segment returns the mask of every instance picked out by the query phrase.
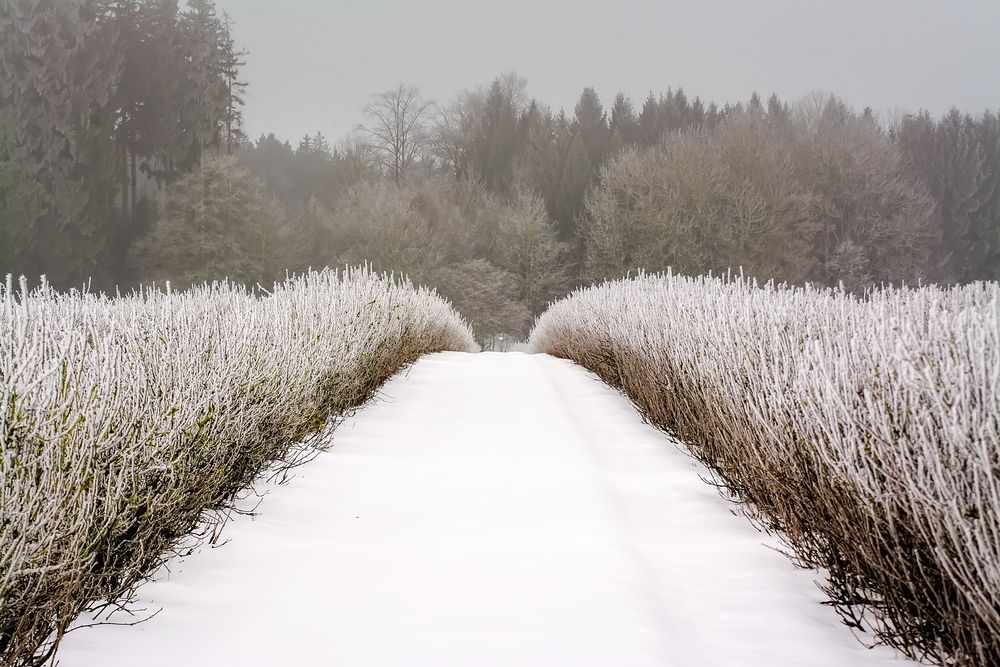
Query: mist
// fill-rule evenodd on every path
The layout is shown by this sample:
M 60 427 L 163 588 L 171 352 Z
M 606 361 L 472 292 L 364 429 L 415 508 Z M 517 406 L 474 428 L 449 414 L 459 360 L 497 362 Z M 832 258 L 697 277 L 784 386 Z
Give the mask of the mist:
M 686 0 L 642 1 L 0 0 L 0 666 L 354 665 L 893 666 L 1000 666 L 1000 49 L 998 0 Z
M 594 0 L 486 3 L 451 1 L 325 2 L 321 0 L 299 0 L 278 4 L 265 0 L 227 0 L 219 3 L 235 20 L 242 44 L 250 51 L 245 76 L 254 83 L 246 116 L 249 133 L 271 132 L 293 141 L 306 131 L 341 137 L 360 122 L 360 111 L 371 92 L 405 81 L 419 86 L 429 98 L 442 100 L 502 72 L 514 70 L 528 81 L 532 94 L 558 109 L 571 111 L 582 88 L 591 86 L 606 100 L 623 91 L 635 100 L 682 85 L 691 94 L 719 103 L 774 92 L 792 101 L 818 89 L 837 95 L 858 107 L 870 106 L 884 116 L 925 109 L 940 115 L 953 106 L 973 113 L 1000 107 L 1000 4 L 989 0 L 960 0 L 945 3 L 932 0 L 750 1 L 625 0 L 612 5 Z

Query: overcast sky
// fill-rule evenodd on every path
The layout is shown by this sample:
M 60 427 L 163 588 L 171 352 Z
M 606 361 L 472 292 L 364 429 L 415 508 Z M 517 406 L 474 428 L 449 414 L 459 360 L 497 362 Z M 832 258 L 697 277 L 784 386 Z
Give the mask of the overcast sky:
M 236 22 L 236 38 L 250 52 L 244 78 L 251 84 L 245 114 L 251 137 L 267 131 L 291 141 L 319 130 L 335 142 L 361 121 L 361 109 L 372 93 L 386 90 L 401 81 L 417 85 L 427 97 L 443 101 L 511 69 L 528 80 L 528 94 L 553 107 L 571 109 L 584 86 L 593 86 L 606 104 L 621 89 L 639 105 L 648 93 L 682 85 L 688 95 L 719 102 L 748 98 L 754 90 L 794 100 L 816 89 L 837 93 L 859 108 L 869 105 L 883 113 L 924 108 L 940 114 L 952 106 L 975 112 L 1000 108 L 1000 0 L 491 0 L 217 0 Z

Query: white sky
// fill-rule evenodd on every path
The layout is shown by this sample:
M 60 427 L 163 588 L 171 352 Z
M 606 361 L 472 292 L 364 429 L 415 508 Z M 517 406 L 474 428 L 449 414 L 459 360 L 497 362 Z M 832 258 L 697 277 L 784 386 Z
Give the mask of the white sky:
M 748 98 L 754 90 L 794 100 L 816 89 L 840 94 L 858 108 L 868 105 L 883 113 L 924 108 L 940 114 L 952 106 L 975 112 L 1000 108 L 1000 0 L 531 0 L 217 0 L 236 22 L 236 38 L 250 53 L 244 73 L 251 86 L 245 116 L 251 137 L 267 131 L 292 141 L 319 130 L 335 142 L 361 120 L 361 108 L 371 95 L 403 81 L 417 85 L 427 97 L 445 101 L 510 69 L 528 79 L 528 93 L 555 108 L 571 109 L 584 86 L 593 86 L 607 104 L 620 89 L 639 105 L 648 93 L 682 85 L 689 96 L 721 102 Z

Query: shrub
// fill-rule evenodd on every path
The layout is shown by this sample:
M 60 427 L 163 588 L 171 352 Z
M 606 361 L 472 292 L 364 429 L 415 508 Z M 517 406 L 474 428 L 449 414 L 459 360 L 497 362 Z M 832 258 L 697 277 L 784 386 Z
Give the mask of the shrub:
M 827 569 L 825 588 L 846 622 L 859 628 L 873 627 L 878 637 L 915 657 L 962 665 L 1000 664 L 1000 399 L 1000 285 L 979 283 L 957 288 L 882 289 L 859 298 L 841 291 L 756 284 L 744 279 L 688 278 L 665 274 L 609 283 L 582 290 L 552 306 L 538 321 L 530 338 L 534 349 L 577 361 L 628 394 L 655 424 L 683 439 L 766 528 L 782 531 L 802 565 Z
M 121 601 L 167 557 L 166 553 L 274 463 L 292 465 L 315 452 L 322 435 L 397 370 L 427 352 L 471 349 L 471 332 L 446 303 L 432 293 L 359 268 L 342 273 L 311 273 L 279 284 L 263 299 L 231 284 L 217 283 L 179 292 L 149 290 L 119 299 L 81 293 L 59 294 L 50 289 L 0 289 L 0 607 L 0 663 L 35 665 L 50 655 L 73 619 L 95 601 Z

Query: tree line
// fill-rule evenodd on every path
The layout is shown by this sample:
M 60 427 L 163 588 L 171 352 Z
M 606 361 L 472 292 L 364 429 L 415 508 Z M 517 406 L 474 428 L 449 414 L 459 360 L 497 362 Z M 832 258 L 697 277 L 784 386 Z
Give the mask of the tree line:
M 1000 278 L 1000 125 L 992 112 L 975 118 L 953 111 L 937 121 L 925 113 L 905 116 L 886 129 L 868 111 L 857 114 L 836 97 L 812 96 L 791 109 L 773 97 L 765 108 L 756 97 L 712 124 L 704 124 L 669 134 L 653 148 L 629 148 L 603 167 L 599 185 L 586 195 L 580 231 L 584 242 L 583 276 L 591 280 L 617 277 L 630 270 L 676 270 L 687 274 L 719 273 L 739 267 L 758 279 L 794 283 L 842 284 L 853 292 L 884 283 L 956 283 Z
M 606 106 L 593 88 L 584 89 L 572 111 L 554 110 L 528 94 L 524 79 L 509 73 L 443 103 L 427 100 L 415 86 L 401 84 L 371 98 L 357 131 L 333 144 L 319 132 L 291 144 L 268 133 L 251 142 L 242 133 L 244 54 L 210 0 L 193 0 L 182 10 L 175 0 L 6 0 L 0 13 L 4 33 L 0 115 L 1 271 L 46 276 L 58 287 L 71 287 L 89 279 L 101 289 L 169 279 L 178 285 L 226 277 L 253 285 L 308 268 L 362 262 L 435 286 L 471 318 L 481 339 L 503 331 L 521 336 L 546 303 L 575 286 L 637 270 L 673 269 L 691 274 L 740 270 L 763 280 L 841 284 L 854 291 L 885 282 L 963 282 L 1000 279 L 1000 124 L 996 113 L 908 114 L 885 123 L 868 108 L 858 113 L 838 98 L 816 94 L 792 105 L 775 95 L 717 106 L 676 88 L 646 98 L 639 106 L 620 93 Z
M 279 197 L 286 211 L 301 211 L 289 222 L 303 236 L 282 265 L 295 267 L 293 257 L 307 262 L 372 260 L 382 268 L 404 270 L 435 284 L 476 319 L 478 299 L 487 312 L 499 312 L 503 294 L 488 294 L 493 285 L 527 306 L 529 318 L 573 286 L 643 270 L 673 269 L 690 274 L 739 270 L 761 280 L 838 285 L 857 292 L 882 283 L 959 283 L 1000 278 L 1000 122 L 993 111 L 974 116 L 954 110 L 938 119 L 923 111 L 882 123 L 869 108 L 857 113 L 837 97 L 815 94 L 792 105 L 774 95 L 718 107 L 678 89 L 647 98 L 639 109 L 622 93 L 606 108 L 592 88 L 584 89 L 572 113 L 555 112 L 527 96 L 524 80 L 507 74 L 444 105 L 428 105 L 412 86 L 401 85 L 374 97 L 359 133 L 330 150 L 324 137 L 305 137 L 295 149 L 269 135 L 246 147 L 239 159 Z M 532 229 L 515 238 L 502 216 L 513 216 L 509 205 L 532 200 Z M 475 284 L 469 275 L 431 269 L 474 261 L 476 272 L 496 271 L 478 293 L 451 286 Z M 399 199 L 409 223 L 385 214 L 372 215 L 388 192 Z M 521 242 L 541 257 L 511 263 L 501 250 Z M 456 219 L 440 225 L 441 210 L 455 210 Z M 514 319 L 507 310 L 508 331 L 521 332 Z

